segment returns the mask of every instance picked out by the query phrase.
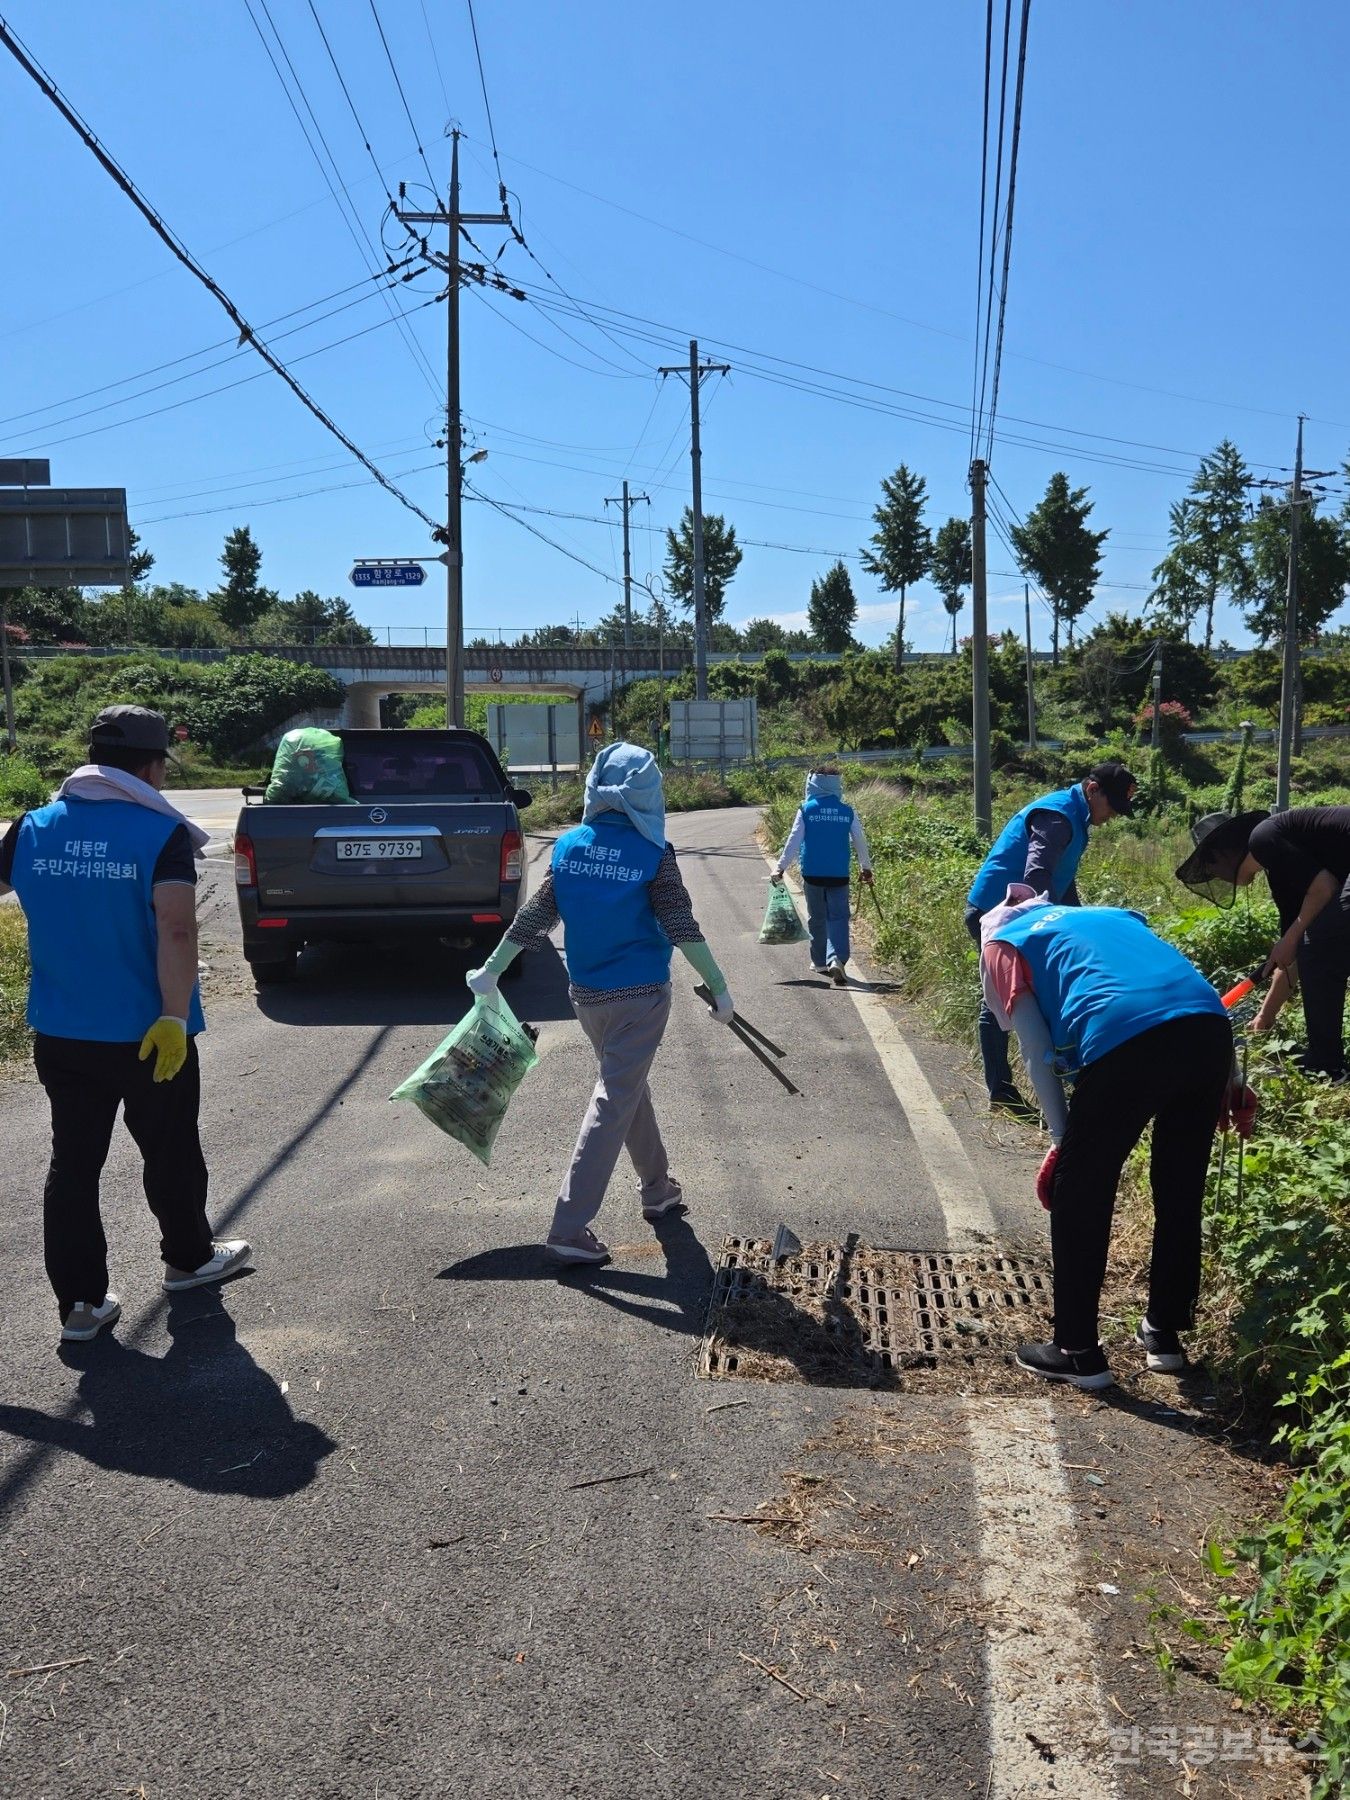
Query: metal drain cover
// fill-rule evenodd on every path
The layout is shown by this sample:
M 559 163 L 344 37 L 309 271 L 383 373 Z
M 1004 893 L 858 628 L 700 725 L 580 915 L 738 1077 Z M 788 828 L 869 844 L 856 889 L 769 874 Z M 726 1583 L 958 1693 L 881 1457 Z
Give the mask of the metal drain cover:
M 827 1385 L 896 1387 L 902 1372 L 913 1372 L 926 1387 L 949 1372 L 964 1386 L 979 1385 L 978 1373 L 1007 1372 L 1016 1342 L 1044 1334 L 1041 1315 L 1051 1309 L 1052 1287 L 1048 1262 L 997 1251 L 957 1254 L 818 1244 L 775 1261 L 769 1241 L 726 1237 L 717 1267 L 699 1365 L 702 1376 L 801 1381 Z

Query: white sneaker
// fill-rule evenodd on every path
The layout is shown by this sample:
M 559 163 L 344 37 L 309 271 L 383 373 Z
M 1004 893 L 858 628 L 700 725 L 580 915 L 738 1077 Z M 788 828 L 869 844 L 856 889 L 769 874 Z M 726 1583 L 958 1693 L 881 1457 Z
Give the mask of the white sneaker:
M 110 1290 L 101 1304 L 96 1306 L 91 1303 L 81 1302 L 76 1304 L 67 1315 L 62 1325 L 61 1337 L 63 1341 L 89 1341 L 96 1337 L 101 1329 L 117 1320 L 121 1313 L 120 1300 Z
M 817 976 L 825 976 L 828 972 L 826 967 L 813 964 L 810 965 L 810 974 Z
M 175 1292 L 218 1281 L 233 1273 L 246 1264 L 251 1256 L 251 1245 L 246 1240 L 213 1241 L 211 1258 L 194 1271 L 183 1271 L 167 1265 L 162 1285 L 165 1292 Z
M 836 958 L 830 961 L 826 971 L 831 981 L 837 986 L 844 986 L 848 982 L 844 964 Z

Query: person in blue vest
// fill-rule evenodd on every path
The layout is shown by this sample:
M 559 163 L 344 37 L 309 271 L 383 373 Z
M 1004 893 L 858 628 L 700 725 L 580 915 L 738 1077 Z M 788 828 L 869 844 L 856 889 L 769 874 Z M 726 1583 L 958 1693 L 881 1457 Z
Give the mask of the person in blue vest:
M 858 813 L 843 799 L 840 773 L 826 768 L 808 773 L 804 799 L 770 878 L 778 885 L 800 852 L 803 887 L 807 907 L 812 973 L 828 976 L 837 985 L 844 986 L 850 951 L 849 887 L 852 853 L 856 850 L 862 881 L 871 884 L 873 873 L 866 837 Z
M 198 1133 L 200 1077 L 195 1038 L 205 1028 L 196 976 L 195 859 L 207 838 L 163 797 L 169 730 L 161 714 L 124 704 L 101 711 L 91 729 L 90 762 L 69 775 L 51 802 L 14 820 L 0 845 L 0 892 L 13 889 L 27 918 L 31 969 L 28 1021 L 35 1034 L 34 1062 L 51 1107 L 52 1151 L 44 1198 L 45 1259 L 66 1341 L 87 1341 L 120 1316 L 120 1301 L 111 1290 L 98 1190 L 119 1107 L 144 1160 L 144 1193 L 160 1227 L 164 1290 L 173 1292 L 220 1279 L 243 1266 L 251 1252 L 247 1241 L 215 1241 L 206 1214 L 208 1175 Z
M 1243 1137 L 1250 1135 L 1257 1101 L 1235 1072 L 1232 1029 L 1217 991 L 1181 952 L 1159 939 L 1137 914 L 1117 908 L 1056 906 L 1020 883 L 984 918 L 981 966 L 986 1001 L 1004 1029 L 1014 1029 L 1051 1131 L 1052 1145 L 1037 1179 L 1038 1198 L 1049 1208 L 1054 1280 L 1053 1341 L 1019 1345 L 1017 1364 L 1032 1375 L 1089 1389 L 1107 1388 L 1114 1380 L 1098 1338 L 1098 1314 L 1118 1181 L 1128 1155 L 1151 1123 L 1150 1179 L 1154 1217 L 1147 1311 L 1136 1332 L 1151 1370 L 1176 1373 L 1186 1366 L 1179 1334 L 1191 1328 L 1200 1281 L 1202 1201 L 1215 1128 L 1231 1122 Z
M 1002 902 L 1010 883 L 1024 883 L 1056 903 L 1078 906 L 1076 876 L 1092 827 L 1117 816 L 1131 816 L 1137 781 L 1118 761 L 1096 764 L 1082 782 L 1039 798 L 1013 816 L 993 844 L 968 893 L 965 924 L 977 947 L 981 942 L 980 923 L 985 912 Z M 1011 1072 L 1007 1034 L 986 1005 L 981 1005 L 977 1031 L 991 1111 L 1004 1111 L 1029 1123 L 1036 1123 L 1036 1111 L 1018 1091 Z
M 648 1087 L 649 1073 L 670 1013 L 672 949 L 678 948 L 714 996 L 713 1017 L 727 1024 L 735 1014 L 727 983 L 698 927 L 673 849 L 666 840 L 662 780 L 655 758 L 642 747 L 620 742 L 601 748 L 587 777 L 582 824 L 557 839 L 546 876 L 482 968 L 468 973 L 468 987 L 480 997 L 495 993 L 500 976 L 522 949 L 538 947 L 561 919 L 572 1006 L 599 1061 L 599 1074 L 555 1208 L 545 1250 L 560 1263 L 599 1264 L 609 1260 L 608 1247 L 590 1230 L 624 1147 L 639 1178 L 642 1216 L 651 1223 L 684 1206 L 682 1187 L 672 1174 Z

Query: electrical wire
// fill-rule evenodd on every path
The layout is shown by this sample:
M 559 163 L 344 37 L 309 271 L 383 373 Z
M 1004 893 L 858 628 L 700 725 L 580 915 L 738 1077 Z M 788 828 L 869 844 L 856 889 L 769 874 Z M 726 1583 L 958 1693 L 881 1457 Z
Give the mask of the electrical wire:
M 279 496 L 243 498 L 215 507 L 156 515 L 149 518 L 137 518 L 137 525 L 147 527 L 155 524 L 177 520 L 233 514 L 262 507 L 282 504 L 326 494 L 374 485 L 371 480 L 360 480 L 330 484 Z M 405 477 L 431 470 L 443 472 L 445 463 L 439 461 L 402 472 Z
M 467 0 L 467 4 L 490 142 L 492 155 L 497 172 L 500 198 L 505 209 L 506 202 L 506 186 L 502 173 L 489 99 L 479 38 L 473 4 L 473 0 Z
M 464 486 L 466 494 L 473 499 L 488 505 L 571 560 L 583 566 L 610 584 L 623 588 L 622 580 L 560 544 L 523 518 L 517 516 L 517 509 L 482 492 L 466 479 Z
M 389 67 L 413 136 L 415 146 L 425 169 L 433 191 L 437 190 L 436 179 L 423 148 L 420 135 L 407 99 L 406 93 L 390 48 L 375 0 L 368 0 L 372 16 L 376 25 Z
M 55 84 L 14 35 L 6 22 L 0 19 L 0 41 L 58 111 L 171 252 L 215 298 L 240 331 L 240 342 L 251 344 L 321 425 L 339 440 L 391 495 L 428 525 L 433 534 L 444 534 L 444 527 L 399 489 L 304 389 L 281 360 L 253 331 L 232 299 L 197 260 L 145 198 Z
M 550 355 L 569 365 L 582 371 L 605 379 L 618 380 L 639 379 L 636 375 L 630 376 L 627 371 L 614 371 L 581 363 L 537 337 L 509 315 L 493 305 L 479 286 L 465 289 L 474 294 L 489 312 Z
M 1003 231 L 1003 263 L 1000 287 L 997 334 L 994 357 L 992 386 L 987 426 L 986 463 L 991 459 L 994 439 L 994 423 L 997 411 L 1003 351 L 1013 231 L 1015 194 L 1023 101 L 1030 0 L 1022 0 L 1018 57 L 1005 219 Z
M 293 61 L 273 17 L 268 0 L 258 0 L 318 141 L 317 147 L 254 11 L 252 0 L 242 1 L 312 156 L 363 263 L 374 276 L 382 260 L 358 211 Z M 406 324 L 399 324 L 399 332 L 422 378 L 426 381 L 434 398 L 441 399 L 441 392 L 428 359 Z M 391 301 L 385 302 L 392 318 L 395 311 Z
M 985 61 L 984 71 L 979 226 L 976 291 L 975 328 L 976 359 L 972 379 L 970 444 L 969 460 L 973 462 L 975 457 L 978 409 L 977 402 L 980 362 L 979 354 L 983 265 L 987 205 L 988 145 L 992 58 L 993 0 L 986 0 Z
M 429 17 L 425 0 L 419 0 L 422 15 L 429 45 L 431 49 L 434 65 L 446 108 L 447 118 L 452 114 L 453 110 Z

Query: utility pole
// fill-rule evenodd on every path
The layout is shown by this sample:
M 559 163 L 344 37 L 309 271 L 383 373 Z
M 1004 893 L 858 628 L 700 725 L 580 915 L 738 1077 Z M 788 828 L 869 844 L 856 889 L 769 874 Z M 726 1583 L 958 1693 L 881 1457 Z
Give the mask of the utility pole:
M 1025 652 L 1028 740 L 1029 748 L 1034 751 L 1037 745 L 1035 702 L 1033 679 L 1033 665 L 1029 584 L 1024 581 L 1025 638 Z
M 691 339 L 687 371 L 682 365 L 662 367 L 657 372 L 663 377 L 674 374 L 688 377 L 691 402 L 691 450 L 695 631 L 696 700 L 707 700 L 708 624 L 706 606 L 701 489 L 701 462 L 699 393 L 702 378 L 710 373 L 729 374 L 729 364 L 699 363 L 697 339 Z
M 991 756 L 989 698 L 985 488 L 987 472 L 985 463 L 977 458 L 969 468 L 972 497 L 972 718 L 974 781 L 974 820 L 977 833 L 987 839 L 992 835 Z
M 630 496 L 629 482 L 625 479 L 622 484 L 622 498 L 606 498 L 605 505 L 620 504 L 622 508 L 623 540 L 624 628 L 624 647 L 631 647 L 632 637 L 631 575 L 630 532 L 629 518 L 631 507 L 640 502 L 650 503 L 650 499 L 645 494 Z
M 1160 715 L 1162 687 L 1162 639 L 1155 641 L 1152 674 L 1152 714 L 1151 751 L 1156 754 L 1159 750 L 1161 742 Z
M 460 324 L 459 297 L 462 277 L 460 251 L 461 228 L 467 225 L 511 225 L 503 191 L 501 209 L 495 213 L 463 213 L 459 203 L 459 130 L 452 130 L 452 159 L 447 208 L 430 213 L 396 210 L 396 216 L 405 225 L 447 225 L 449 242 L 446 266 L 449 279 L 447 302 L 447 524 L 444 544 L 447 578 L 446 725 L 464 726 L 463 636 L 462 435 L 460 391 Z
M 1293 486 L 1290 498 L 1290 542 L 1288 566 L 1281 697 L 1278 742 L 1276 810 L 1286 810 L 1289 805 L 1294 726 L 1299 670 L 1299 650 L 1298 559 L 1300 516 L 1302 504 L 1302 457 L 1304 416 L 1299 414 Z

